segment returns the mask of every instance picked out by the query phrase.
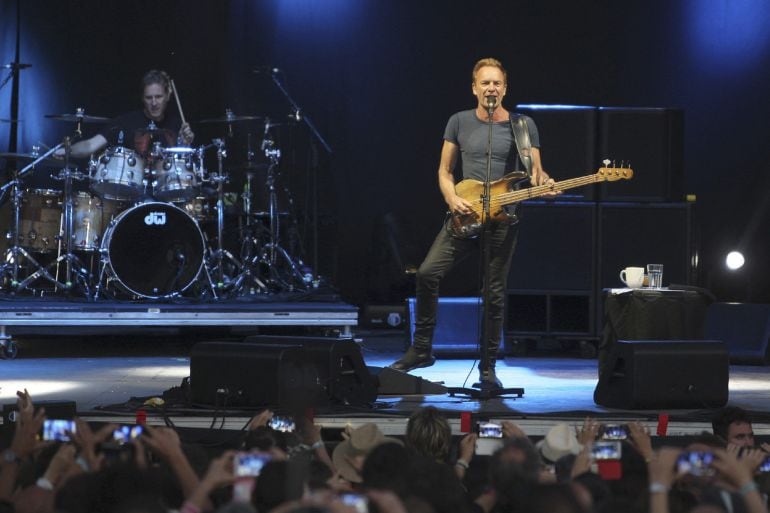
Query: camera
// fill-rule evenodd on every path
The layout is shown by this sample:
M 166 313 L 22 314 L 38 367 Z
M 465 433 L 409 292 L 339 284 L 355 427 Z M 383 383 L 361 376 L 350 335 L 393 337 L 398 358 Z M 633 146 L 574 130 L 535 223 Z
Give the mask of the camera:
M 676 465 L 678 473 L 688 473 L 695 476 L 709 476 L 714 475 L 715 471 L 711 466 L 715 456 L 710 452 L 697 451 L 695 452 L 683 452 L 677 459 Z
M 143 427 L 140 425 L 123 425 L 113 431 L 113 438 L 118 444 L 122 445 L 132 441 L 139 437 L 143 432 Z
M 478 434 L 479 438 L 503 438 L 503 432 L 501 425 L 489 422 L 485 422 L 483 423 L 479 423 L 477 427 L 478 429 Z
M 607 424 L 600 427 L 599 435 L 602 440 L 624 440 L 628 438 L 629 432 L 627 424 Z
M 621 442 L 617 441 L 596 441 L 592 447 L 591 452 L 592 458 L 595 460 L 621 460 L 622 451 Z
M 293 432 L 295 429 L 295 424 L 294 420 L 290 417 L 280 416 L 273 416 L 268 423 L 268 427 L 277 431 L 284 432 Z
M 368 499 L 366 496 L 354 493 L 344 493 L 340 495 L 341 502 L 346 505 L 351 506 L 355 509 L 356 513 L 368 513 Z
M 254 452 L 240 452 L 236 454 L 234 465 L 235 475 L 239 477 L 258 477 L 265 464 L 271 460 L 271 455 L 266 453 Z
M 50 440 L 59 441 L 70 441 L 71 439 L 69 435 L 76 432 L 76 425 L 74 420 L 52 419 L 45 419 L 43 427 L 43 440 L 50 441 Z

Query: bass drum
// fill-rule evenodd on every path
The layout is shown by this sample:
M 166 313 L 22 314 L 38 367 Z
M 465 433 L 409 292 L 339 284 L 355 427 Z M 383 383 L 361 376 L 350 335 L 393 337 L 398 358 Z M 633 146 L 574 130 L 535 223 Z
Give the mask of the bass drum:
M 204 263 L 205 245 L 204 239 L 196 221 L 181 209 L 168 203 L 150 202 L 137 205 L 121 213 L 110 225 L 105 232 L 102 243 L 102 250 L 105 255 L 108 271 L 126 291 L 141 297 L 154 299 L 177 295 L 191 286 L 200 273 Z

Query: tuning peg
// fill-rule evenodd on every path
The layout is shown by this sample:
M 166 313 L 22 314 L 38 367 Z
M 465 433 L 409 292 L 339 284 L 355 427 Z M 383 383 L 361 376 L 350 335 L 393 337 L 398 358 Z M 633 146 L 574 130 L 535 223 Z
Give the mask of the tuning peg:
M 604 167 L 609 167 L 609 164 L 612 162 L 608 159 L 604 159 L 603 161 Z

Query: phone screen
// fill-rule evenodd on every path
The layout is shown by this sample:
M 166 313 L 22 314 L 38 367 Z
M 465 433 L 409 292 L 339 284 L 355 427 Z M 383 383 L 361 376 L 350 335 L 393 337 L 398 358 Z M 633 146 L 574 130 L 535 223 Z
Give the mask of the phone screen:
M 273 416 L 268 423 L 268 426 L 272 429 L 283 432 L 293 432 L 295 429 L 295 424 L 294 420 L 290 417 L 278 416 Z
M 236 455 L 235 464 L 235 474 L 239 477 L 254 477 L 259 475 L 264 465 L 271 460 L 271 455 L 266 453 L 252 452 L 247 453 L 241 452 Z
M 478 423 L 478 434 L 479 438 L 502 438 L 503 436 L 502 426 L 501 425 L 489 422 L 484 423 Z
M 43 427 L 43 440 L 66 441 L 70 441 L 69 433 L 75 433 L 76 429 L 75 420 L 51 419 L 45 419 Z
M 622 452 L 621 451 L 621 442 L 617 441 L 596 441 L 592 447 L 591 453 L 594 460 L 620 460 Z
M 141 435 L 143 431 L 143 427 L 140 425 L 123 425 L 113 431 L 113 437 L 115 441 L 121 445 L 132 441 Z
M 344 493 L 339 496 L 344 505 L 352 506 L 357 513 L 368 513 L 368 498 L 363 495 L 352 493 Z
M 610 424 L 606 425 L 603 425 L 602 428 L 601 438 L 604 440 L 624 440 L 628 438 L 628 430 L 626 425 L 621 425 Z
M 711 467 L 714 457 L 713 453 L 698 451 L 696 452 L 685 452 L 680 455 L 677 460 L 677 471 L 680 473 L 688 473 L 695 476 L 709 476 L 715 474 L 715 470 Z

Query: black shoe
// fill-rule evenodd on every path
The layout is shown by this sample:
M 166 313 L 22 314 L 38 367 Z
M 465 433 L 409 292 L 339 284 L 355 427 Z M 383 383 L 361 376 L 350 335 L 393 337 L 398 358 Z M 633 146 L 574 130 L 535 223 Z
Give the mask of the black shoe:
M 428 367 L 434 364 L 436 359 L 432 354 L 430 350 L 418 350 L 413 347 L 410 347 L 402 358 L 393 363 L 389 367 L 395 370 L 406 372 L 418 368 Z
M 480 381 L 472 385 L 473 388 L 486 389 L 492 389 L 503 388 L 502 382 L 496 377 L 495 368 L 491 366 L 490 370 L 480 371 Z

